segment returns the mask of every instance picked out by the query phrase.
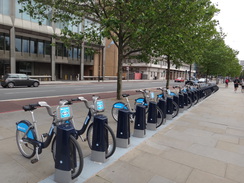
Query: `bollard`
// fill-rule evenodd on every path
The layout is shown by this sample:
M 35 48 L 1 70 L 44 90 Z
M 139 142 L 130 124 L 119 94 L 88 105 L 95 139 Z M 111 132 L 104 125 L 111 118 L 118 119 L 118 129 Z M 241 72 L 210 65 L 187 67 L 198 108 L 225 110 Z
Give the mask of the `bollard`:
M 173 118 L 172 119 L 173 109 L 173 102 L 172 104 L 173 100 L 173 99 L 168 97 L 166 101 L 167 108 L 166 115 L 166 119 L 168 120 L 172 120 Z
M 126 148 L 130 145 L 130 113 L 131 115 L 130 111 L 122 109 L 120 109 L 119 112 L 118 117 L 117 130 L 116 137 L 116 141 L 117 147 Z
M 140 104 L 136 106 L 136 114 L 134 126 L 134 131 L 133 136 L 136 137 L 142 138 L 145 137 L 146 133 L 146 107 Z
M 106 159 L 105 157 L 106 145 L 109 142 L 105 142 L 109 139 L 105 139 L 105 135 L 104 135 L 106 132 L 104 124 L 107 123 L 107 117 L 103 115 L 97 115 L 95 116 L 94 117 L 93 127 L 92 142 L 92 146 L 91 159 L 92 161 L 104 163 Z
M 157 106 L 156 102 L 152 101 L 150 101 L 149 104 L 148 114 L 147 123 L 147 128 L 148 130 L 152 130 L 154 131 L 156 130 L 157 118 L 157 113 L 156 106 Z
M 183 94 L 179 94 L 179 111 L 181 114 L 184 110 L 184 95 Z
M 56 145 L 55 164 L 55 171 L 54 178 L 55 182 L 62 183 L 70 183 L 76 181 L 74 180 L 76 179 L 72 180 L 71 175 L 71 171 L 70 148 L 70 137 L 71 133 L 74 133 L 74 129 L 70 122 L 66 124 L 63 124 L 58 126 L 57 128 L 56 139 Z
M 164 99 L 159 99 L 158 104 L 157 102 L 158 107 L 162 110 L 164 117 L 163 124 L 167 123 L 166 122 L 166 100 Z

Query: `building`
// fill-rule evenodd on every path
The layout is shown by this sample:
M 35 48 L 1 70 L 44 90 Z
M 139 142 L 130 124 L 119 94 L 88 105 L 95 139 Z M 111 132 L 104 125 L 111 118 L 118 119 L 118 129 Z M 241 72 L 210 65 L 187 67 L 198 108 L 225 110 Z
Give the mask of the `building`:
M 68 48 L 59 40 L 52 37 L 55 34 L 59 35 L 64 23 L 54 23 L 44 19 L 41 26 L 38 21 L 32 18 L 26 12 L 20 13 L 19 11 L 22 7 L 18 4 L 18 0 L 0 0 L 0 75 L 4 75 L 6 73 L 25 73 L 33 77 L 36 77 L 42 80 L 67 80 L 111 78 L 117 78 L 118 56 L 118 52 L 116 47 L 112 41 L 104 39 L 102 45 L 95 45 L 91 46 L 97 51 L 93 54 L 85 52 L 88 47 L 84 41 L 80 46 L 74 45 Z M 165 61 L 161 61 L 156 64 L 150 63 L 139 63 L 135 61 L 131 64 L 124 64 L 124 78 L 131 79 L 166 79 L 166 69 L 167 65 Z M 189 66 L 184 65 L 179 68 L 171 67 L 170 79 L 173 79 L 177 77 L 187 77 L 187 71 L 189 71 Z M 94 22 L 86 18 L 83 23 L 78 26 L 69 26 L 69 30 L 74 32 L 83 31 L 84 27 Z M 47 12 L 47 13 L 51 16 L 51 12 Z

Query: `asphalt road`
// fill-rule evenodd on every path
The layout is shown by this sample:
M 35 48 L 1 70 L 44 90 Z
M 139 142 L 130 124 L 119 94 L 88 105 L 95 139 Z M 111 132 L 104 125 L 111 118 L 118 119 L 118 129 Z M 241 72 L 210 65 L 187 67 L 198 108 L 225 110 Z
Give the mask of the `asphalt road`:
M 41 85 L 37 88 L 29 87 L 31 88 L 26 87 L 6 88 L 0 88 L 0 113 L 14 111 L 22 110 L 22 106 L 27 104 L 36 103 L 39 101 L 46 101 L 49 105 L 53 106 L 57 105 L 60 99 L 67 99 L 74 98 L 79 96 L 83 96 L 89 100 L 95 94 L 99 96 L 103 99 L 116 97 L 117 82 L 78 82 L 70 82 L 72 83 L 60 84 L 55 84 L 51 85 L 49 84 Z M 161 87 L 165 86 L 165 82 L 161 81 L 124 81 L 122 87 L 123 93 L 136 94 L 135 90 L 140 89 Z M 177 84 L 173 82 L 171 85 Z

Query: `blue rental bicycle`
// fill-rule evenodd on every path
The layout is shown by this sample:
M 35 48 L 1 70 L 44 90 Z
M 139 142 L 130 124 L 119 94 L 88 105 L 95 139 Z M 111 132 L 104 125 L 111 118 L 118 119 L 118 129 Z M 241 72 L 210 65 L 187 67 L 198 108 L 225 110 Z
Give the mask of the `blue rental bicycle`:
M 33 159 L 32 158 L 31 163 L 35 163 L 39 161 L 39 154 L 41 154 L 43 149 L 48 147 L 52 141 L 52 148 L 54 141 L 51 140 L 55 137 L 58 125 L 72 125 L 69 127 L 73 128 L 72 123 L 67 123 L 67 121 L 71 121 L 73 117 L 71 108 L 63 103 L 60 103 L 57 108 L 56 112 L 52 112 L 51 108 L 46 102 L 42 101 L 35 104 L 31 104 L 23 106 L 24 111 L 29 111 L 31 114 L 32 122 L 26 120 L 22 120 L 16 123 L 16 140 L 18 148 L 20 152 L 24 157 L 29 159 L 35 156 L 37 157 Z M 76 133 L 74 129 L 70 138 L 70 151 L 71 173 L 71 178 L 73 179 L 80 175 L 83 168 L 83 156 L 82 151 L 78 143 L 75 138 Z M 34 111 L 39 107 L 45 107 L 49 115 L 53 118 L 51 126 L 48 133 L 45 133 L 39 136 L 37 122 L 34 115 Z

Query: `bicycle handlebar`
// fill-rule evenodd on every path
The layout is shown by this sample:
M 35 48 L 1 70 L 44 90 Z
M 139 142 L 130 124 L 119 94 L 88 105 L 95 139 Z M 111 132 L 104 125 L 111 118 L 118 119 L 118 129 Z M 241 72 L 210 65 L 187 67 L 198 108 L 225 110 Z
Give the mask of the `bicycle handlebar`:
M 54 113 L 53 115 L 52 108 L 51 109 L 50 105 L 48 105 L 45 101 L 41 101 L 35 104 L 32 104 L 26 105 L 22 107 L 24 111 L 32 111 L 34 110 L 38 107 L 46 107 L 48 114 L 53 117 L 56 115 Z

